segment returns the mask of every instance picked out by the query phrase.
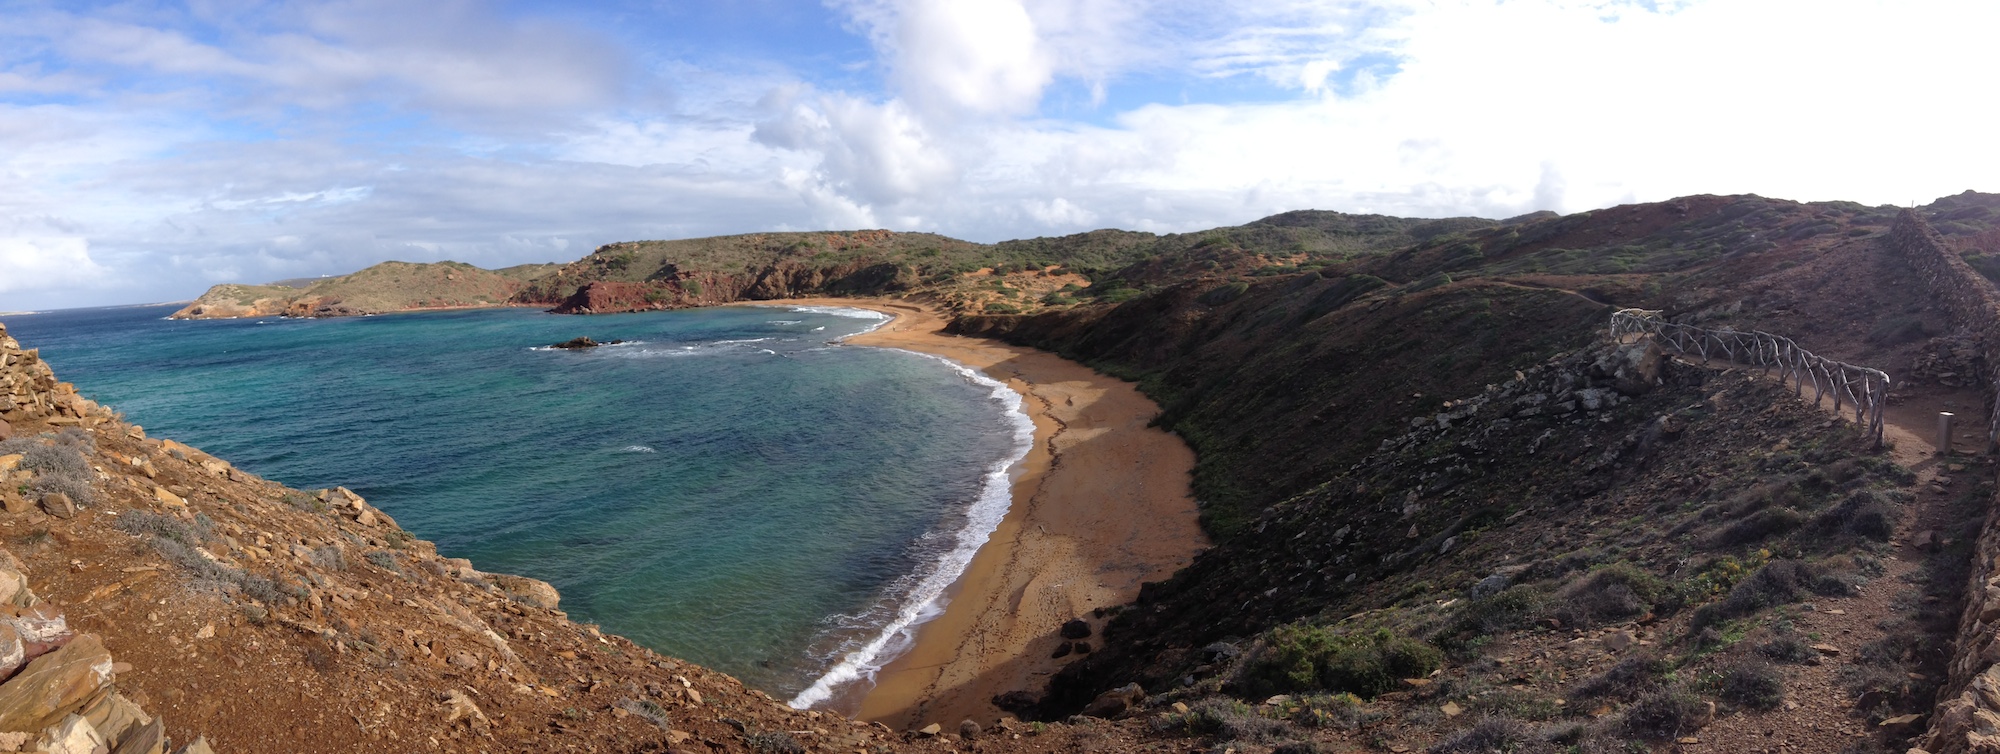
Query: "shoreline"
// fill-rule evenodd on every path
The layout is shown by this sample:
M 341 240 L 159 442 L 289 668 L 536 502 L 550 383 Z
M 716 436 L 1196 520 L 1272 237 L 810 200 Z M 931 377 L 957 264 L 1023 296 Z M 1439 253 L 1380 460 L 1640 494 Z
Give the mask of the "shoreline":
M 995 695 L 1020 689 L 1039 695 L 1048 677 L 1079 655 L 1052 659 L 1062 625 L 1075 618 L 1089 621 L 1095 633 L 1105 621 L 1093 611 L 1134 601 L 1141 583 L 1163 579 L 1188 564 L 1207 543 L 1190 490 L 1194 453 L 1175 436 L 1148 425 L 1159 409 L 1132 385 L 1050 353 L 991 340 L 942 334 L 945 319 L 927 305 L 883 299 L 811 298 L 745 302 L 736 305 L 856 307 L 893 316 L 881 326 L 843 341 L 847 344 L 901 349 L 944 358 L 1001 382 L 1019 395 L 1034 426 L 1034 444 L 1016 467 L 1004 518 L 940 599 L 947 601 L 941 614 L 915 627 L 914 643 L 878 671 L 872 689 L 844 689 L 837 697 L 859 718 L 910 729 L 936 722 L 948 728 L 967 718 L 988 726 L 1005 714 L 990 701 Z

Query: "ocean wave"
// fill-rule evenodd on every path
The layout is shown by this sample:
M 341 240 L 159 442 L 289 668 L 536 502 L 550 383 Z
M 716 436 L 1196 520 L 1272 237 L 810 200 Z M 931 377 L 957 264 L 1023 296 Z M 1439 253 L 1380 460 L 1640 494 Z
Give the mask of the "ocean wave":
M 990 538 L 1010 508 L 1012 495 L 1011 472 L 1034 447 L 1034 425 L 1023 407 L 1022 396 L 1004 384 L 964 365 L 938 356 L 905 351 L 948 365 L 969 382 L 990 388 L 990 398 L 1003 407 L 1011 425 L 1015 448 L 1008 456 L 990 465 L 984 473 L 980 493 L 966 511 L 964 525 L 949 534 L 951 547 L 889 589 L 890 597 L 864 616 L 883 614 L 887 618 L 849 646 L 843 646 L 836 664 L 788 702 L 792 708 L 804 710 L 829 699 L 841 687 L 864 679 L 872 682 L 879 670 L 913 644 L 916 628 L 942 614 L 947 602 L 943 592 L 961 576 L 977 552 Z M 859 625 L 849 624 L 850 629 L 867 629 L 875 620 Z
M 625 453 L 647 454 L 657 453 L 657 450 L 649 446 L 643 445 L 629 445 L 620 449 L 616 452 Z
M 787 325 L 793 325 L 802 324 L 804 320 L 773 320 L 765 322 L 766 324 Z

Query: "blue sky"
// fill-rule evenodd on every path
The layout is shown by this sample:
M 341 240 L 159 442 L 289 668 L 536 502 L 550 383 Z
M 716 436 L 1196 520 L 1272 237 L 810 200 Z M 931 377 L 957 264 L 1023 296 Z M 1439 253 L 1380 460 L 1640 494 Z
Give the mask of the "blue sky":
M 1996 3 L 1850 0 L 1280 0 L 1234 4 L 1177 0 L 848 0 L 301 2 L 0 2 L 0 311 L 190 299 L 212 284 L 348 272 L 383 260 L 462 260 L 489 267 L 573 259 L 606 242 L 780 230 L 883 227 L 991 241 L 1111 227 L 1170 232 L 1233 224 L 1300 207 L 1432 217 L 1570 211 L 1698 193 L 1744 193 L 1902 205 L 1968 189 L 1999 190 L 2000 152 L 1967 108 L 1979 100 Z

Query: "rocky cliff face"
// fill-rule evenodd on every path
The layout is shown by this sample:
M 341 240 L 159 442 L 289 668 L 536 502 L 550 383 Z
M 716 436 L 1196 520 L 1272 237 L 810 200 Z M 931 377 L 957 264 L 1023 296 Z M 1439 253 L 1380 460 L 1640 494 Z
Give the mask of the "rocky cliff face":
M 527 278 L 548 266 L 533 265 L 494 271 L 454 262 L 422 263 L 385 262 L 349 275 L 319 279 L 299 288 L 276 285 L 255 286 L 231 284 L 214 286 L 194 302 L 170 316 L 179 319 L 214 319 L 277 316 L 302 317 L 341 317 L 429 309 L 503 306 L 524 287 Z

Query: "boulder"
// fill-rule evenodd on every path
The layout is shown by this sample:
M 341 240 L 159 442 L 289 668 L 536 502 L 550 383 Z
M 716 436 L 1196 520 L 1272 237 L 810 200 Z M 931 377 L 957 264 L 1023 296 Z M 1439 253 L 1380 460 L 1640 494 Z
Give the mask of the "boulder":
M 214 754 L 213 749 L 203 736 L 197 736 L 194 740 L 182 746 L 174 751 L 174 754 Z
M 121 738 L 114 738 L 116 745 L 110 754 L 163 754 L 165 742 L 163 722 L 158 718 L 154 718 L 146 723 L 128 732 Z
M 34 660 L 15 678 L 0 687 L 0 731 L 38 732 L 59 722 L 82 706 L 111 682 L 113 661 L 97 636 L 85 634 L 49 654 Z
M 557 609 L 560 599 L 560 594 L 554 587 L 546 582 L 530 578 L 506 574 L 490 574 L 489 579 L 506 593 L 510 599 L 525 605 L 552 610 Z
M 81 714 L 114 747 L 122 747 L 133 734 L 156 720 L 137 705 L 116 692 L 105 696 L 95 704 L 85 709 Z
M 25 576 L 14 562 L 12 556 L 0 556 L 0 604 L 12 604 L 19 595 L 28 589 L 27 580 Z
M 181 510 L 188 508 L 188 504 L 185 499 L 162 487 L 155 487 L 154 494 L 155 499 L 162 505 L 170 509 Z
M 44 495 L 41 499 L 40 504 L 43 510 L 52 516 L 61 519 L 73 519 L 78 513 L 77 505 L 64 493 L 55 492 Z
M 1115 719 L 1137 708 L 1144 700 L 1146 695 L 1141 687 L 1133 683 L 1100 694 L 1080 712 L 1085 716 L 1106 719 Z
M 17 629 L 9 623 L 0 622 L 0 682 L 10 677 L 28 662 L 25 645 Z
M 10 424 L 4 420 L 0 420 L 0 442 L 9 439 L 13 436 L 13 430 Z
M 27 660 L 31 661 L 70 643 L 75 637 L 62 611 L 51 604 L 43 603 L 27 607 L 16 605 L 0 605 L 0 621 L 14 629 L 23 645 Z
M 0 476 L 13 471 L 23 460 L 25 455 L 18 453 L 10 454 L 0 455 Z
M 941 725 L 937 723 L 932 723 L 916 731 L 919 735 L 925 737 L 934 737 L 939 735 L 942 730 Z
M 1507 589 L 1511 584 L 1511 578 L 1504 574 L 1495 573 L 1477 582 L 1471 589 L 1468 596 L 1472 599 L 1481 599 L 1491 596 Z
M 1614 387 L 1618 392 L 1628 396 L 1642 395 L 1660 384 L 1665 355 L 1652 338 L 1643 338 L 1637 342 L 1621 345 L 1611 353 L 1609 375 L 1614 381 Z
M 50 754 L 109 754 L 109 745 L 105 737 L 81 716 L 71 713 L 59 723 L 45 730 L 36 745 L 36 750 Z
M 1081 619 L 1073 619 L 1062 625 L 1060 632 L 1061 638 L 1073 640 L 1088 638 L 1092 635 L 1092 630 L 1089 624 Z
M 10 490 L 0 490 L 0 507 L 4 507 L 5 511 L 10 514 L 24 514 L 33 510 L 34 506 L 27 499 L 16 494 Z
M 976 721 L 969 719 L 965 719 L 959 725 L 959 733 L 960 737 L 966 740 L 973 740 L 980 736 L 983 731 L 980 725 Z

